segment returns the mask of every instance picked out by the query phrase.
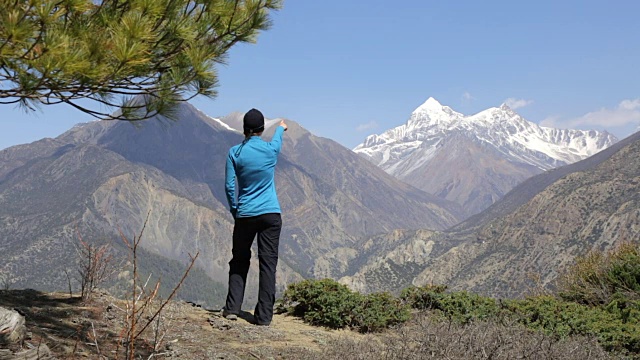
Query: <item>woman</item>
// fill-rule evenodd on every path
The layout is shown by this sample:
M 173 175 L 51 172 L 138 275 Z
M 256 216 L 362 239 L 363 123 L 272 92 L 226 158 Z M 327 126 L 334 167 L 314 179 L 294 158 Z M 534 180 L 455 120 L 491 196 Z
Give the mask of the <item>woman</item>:
M 274 181 L 275 168 L 282 143 L 282 136 L 288 127 L 282 120 L 269 143 L 260 138 L 264 130 L 264 115 L 259 111 L 253 108 L 244 115 L 243 124 L 245 139 L 242 143 L 231 148 L 227 158 L 225 175 L 226 179 L 225 186 L 226 194 L 231 213 L 235 219 L 232 256 L 229 273 L 229 288 L 225 306 L 222 312 L 225 318 L 235 320 L 241 310 L 251 255 L 251 246 L 256 235 L 258 239 L 259 279 L 259 288 L 258 301 L 254 313 L 255 325 L 269 325 L 272 319 L 275 296 L 276 269 L 278 258 L 279 239 L 282 225 L 281 212 Z

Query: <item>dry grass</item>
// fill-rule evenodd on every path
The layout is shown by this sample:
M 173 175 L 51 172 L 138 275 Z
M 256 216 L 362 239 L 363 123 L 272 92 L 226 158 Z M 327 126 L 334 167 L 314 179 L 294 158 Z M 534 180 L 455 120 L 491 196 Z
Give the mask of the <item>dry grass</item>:
M 320 352 L 310 352 L 304 356 L 309 359 L 329 359 L 352 360 L 378 359 L 385 360 L 456 359 L 561 359 L 565 360 L 602 359 L 614 359 L 615 357 L 602 349 L 594 338 L 572 337 L 565 339 L 560 339 L 525 329 L 515 324 L 499 324 L 487 322 L 479 322 L 464 326 L 435 320 L 426 314 L 417 315 L 415 320 L 399 328 L 378 336 L 370 335 L 360 340 L 343 338 L 333 341 Z

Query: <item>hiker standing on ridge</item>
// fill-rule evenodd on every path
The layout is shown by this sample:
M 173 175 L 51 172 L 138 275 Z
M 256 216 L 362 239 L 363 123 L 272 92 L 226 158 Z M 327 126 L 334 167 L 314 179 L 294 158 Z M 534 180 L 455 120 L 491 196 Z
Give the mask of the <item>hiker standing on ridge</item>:
M 245 139 L 242 143 L 232 147 L 229 151 L 226 163 L 225 178 L 225 190 L 231 213 L 235 219 L 232 256 L 230 263 L 228 293 L 222 315 L 228 319 L 235 320 L 241 310 L 250 262 L 252 244 L 257 234 L 259 266 L 259 288 L 258 301 L 254 313 L 255 325 L 269 325 L 272 319 L 275 296 L 276 269 L 278 258 L 279 239 L 282 225 L 281 212 L 274 181 L 275 166 L 281 149 L 283 132 L 288 129 L 283 119 L 280 123 L 269 143 L 260 138 L 264 130 L 264 116 L 259 110 L 252 109 L 244 115 L 243 124 Z M 236 178 L 238 187 L 236 192 Z

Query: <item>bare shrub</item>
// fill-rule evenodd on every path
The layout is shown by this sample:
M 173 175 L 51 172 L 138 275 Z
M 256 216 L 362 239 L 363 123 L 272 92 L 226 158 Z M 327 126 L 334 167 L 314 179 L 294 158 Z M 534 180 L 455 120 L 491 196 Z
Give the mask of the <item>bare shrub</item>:
M 441 359 L 564 359 L 568 360 L 597 359 L 615 359 L 614 355 L 608 353 L 601 348 L 595 339 L 584 337 L 569 337 L 564 339 L 525 329 L 515 323 L 503 324 L 483 321 L 462 325 L 451 322 L 438 321 L 429 315 L 419 314 L 415 320 L 393 331 L 388 332 L 379 337 L 368 336 L 358 339 L 344 337 L 330 343 L 319 352 L 311 352 L 304 357 L 311 359 L 329 359 L 352 360 L 377 359 L 386 360 L 396 359 L 401 360 Z
M 165 339 L 172 329 L 174 318 L 166 315 L 162 311 L 156 318 L 151 327 L 152 337 L 149 342 L 151 349 L 151 353 L 150 357 L 157 357 L 162 356 L 167 354 L 163 353 L 165 346 Z M 152 314 L 158 309 L 154 308 L 149 309 L 149 314 Z M 168 307 L 176 305 L 172 303 L 172 304 L 167 305 Z M 158 301 L 158 304 L 162 305 L 162 301 Z
M 111 276 L 115 273 L 116 269 L 113 252 L 109 244 L 94 244 L 84 241 L 78 230 L 77 232 L 78 242 L 75 247 L 78 261 L 78 275 L 81 288 L 81 295 L 83 300 L 90 300 L 95 290 Z
M 136 346 L 143 333 L 148 329 L 153 332 L 148 337 L 152 338 L 149 358 L 159 355 L 158 352 L 169 329 L 162 324 L 163 310 L 173 298 L 185 280 L 199 255 L 199 251 L 193 256 L 189 253 L 190 261 L 180 280 L 166 299 L 159 299 L 158 294 L 161 284 L 159 279 L 153 286 L 149 286 L 151 273 L 144 283 L 139 280 L 138 248 L 149 218 L 148 213 L 139 235 L 134 235 L 131 241 L 120 231 L 121 238 L 129 250 L 130 262 L 132 269 L 132 285 L 131 292 L 127 297 L 126 308 L 124 312 L 123 327 L 119 337 L 124 347 L 124 359 L 131 360 L 137 357 Z M 115 351 L 119 355 L 119 348 Z
M 71 281 L 72 278 L 69 272 L 69 270 L 65 269 L 63 271 L 65 275 L 67 280 L 69 293 L 69 297 L 72 298 L 73 296 Z

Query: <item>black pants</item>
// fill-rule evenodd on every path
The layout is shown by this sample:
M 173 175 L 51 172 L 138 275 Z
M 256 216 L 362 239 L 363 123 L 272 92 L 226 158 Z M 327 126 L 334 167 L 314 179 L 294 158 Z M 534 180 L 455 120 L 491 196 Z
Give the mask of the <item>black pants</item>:
M 233 234 L 233 243 L 232 258 L 230 262 L 229 281 L 229 288 L 225 308 L 228 312 L 238 314 L 241 309 L 244 296 L 247 274 L 250 266 L 251 246 L 257 234 L 258 240 L 259 278 L 259 286 L 258 301 L 254 313 L 255 320 L 259 324 L 269 324 L 272 318 L 275 299 L 276 268 L 278 259 L 278 252 L 279 240 L 282 224 L 281 215 L 277 213 L 272 213 L 246 218 L 236 218 Z

